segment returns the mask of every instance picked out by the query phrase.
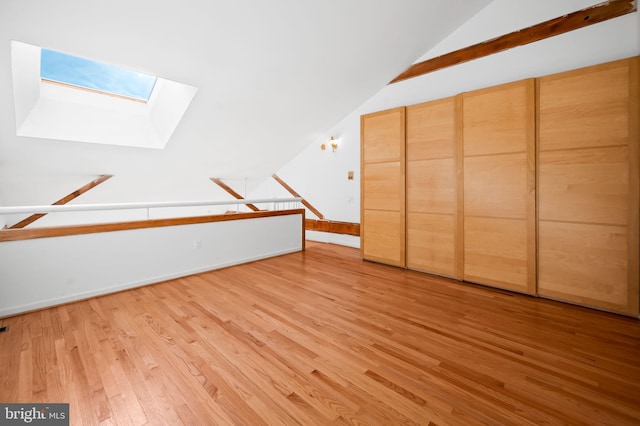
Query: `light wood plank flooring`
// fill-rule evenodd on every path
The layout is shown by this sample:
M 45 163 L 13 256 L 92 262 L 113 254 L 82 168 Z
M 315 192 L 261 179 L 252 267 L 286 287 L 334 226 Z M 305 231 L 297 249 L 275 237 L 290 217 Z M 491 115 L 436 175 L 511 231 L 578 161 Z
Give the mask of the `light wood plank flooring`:
M 583 424 L 640 425 L 640 324 L 639 320 L 476 286 L 362 261 L 357 250 L 338 246 L 310 243 L 306 251 L 207 273 L 0 320 L 11 329 L 0 335 L 0 402 L 70 402 L 72 425 L 175 425 L 346 424 L 365 425 Z

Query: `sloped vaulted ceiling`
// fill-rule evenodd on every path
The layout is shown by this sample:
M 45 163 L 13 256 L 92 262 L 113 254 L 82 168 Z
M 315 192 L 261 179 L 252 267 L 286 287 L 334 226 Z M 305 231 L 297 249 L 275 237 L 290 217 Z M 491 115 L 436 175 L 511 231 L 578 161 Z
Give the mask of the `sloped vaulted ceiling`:
M 3 0 L 0 4 L 0 178 L 0 199 L 7 204 L 20 203 L 14 180 L 7 178 L 14 173 L 46 175 L 51 174 L 171 174 L 206 179 L 211 176 L 234 176 L 242 178 L 266 178 L 325 131 L 374 94 L 425 52 L 491 1 L 487 0 L 238 0 L 231 1 L 209 0 L 170 1 L 166 0 L 63 0 L 55 2 L 34 0 Z M 12 40 L 60 51 L 148 73 L 197 87 L 197 93 L 165 149 L 161 151 L 16 136 L 10 53 Z

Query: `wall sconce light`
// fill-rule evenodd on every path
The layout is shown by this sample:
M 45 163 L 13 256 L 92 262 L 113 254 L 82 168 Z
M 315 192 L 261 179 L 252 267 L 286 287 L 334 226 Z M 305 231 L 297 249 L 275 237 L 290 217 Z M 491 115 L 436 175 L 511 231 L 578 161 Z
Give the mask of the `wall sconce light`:
M 331 136 L 328 142 L 328 144 L 331 148 L 332 152 L 336 152 L 334 151 L 338 148 L 338 144 L 336 139 L 332 136 Z M 322 149 L 320 150 L 325 150 L 327 146 L 327 145 L 323 143 L 320 147 Z
M 329 143 L 331 147 L 333 153 L 338 148 L 338 144 L 336 139 L 332 136 L 331 136 L 329 140 Z

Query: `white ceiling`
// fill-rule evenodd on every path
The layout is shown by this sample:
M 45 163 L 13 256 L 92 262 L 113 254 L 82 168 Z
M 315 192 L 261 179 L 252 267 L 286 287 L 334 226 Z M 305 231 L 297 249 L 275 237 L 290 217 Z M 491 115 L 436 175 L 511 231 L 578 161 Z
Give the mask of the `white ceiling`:
M 252 178 L 268 177 L 299 152 L 382 88 L 394 77 L 487 4 L 490 0 L 197 0 L 62 0 L 58 1 L 24 0 L 1 0 L 0 5 L 0 180 L 0 201 L 12 199 L 9 174 L 131 174 L 135 173 Z M 198 92 L 164 151 L 60 141 L 16 136 L 10 56 L 11 39 L 133 69 L 198 87 Z

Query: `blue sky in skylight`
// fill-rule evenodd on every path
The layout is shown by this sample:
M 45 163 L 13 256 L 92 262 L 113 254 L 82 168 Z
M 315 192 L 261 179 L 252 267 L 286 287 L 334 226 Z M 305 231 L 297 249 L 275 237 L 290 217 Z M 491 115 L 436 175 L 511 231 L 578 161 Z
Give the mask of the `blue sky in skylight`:
M 41 49 L 41 78 L 127 97 L 148 101 L 156 81 L 156 77 L 110 65 L 45 49 Z

